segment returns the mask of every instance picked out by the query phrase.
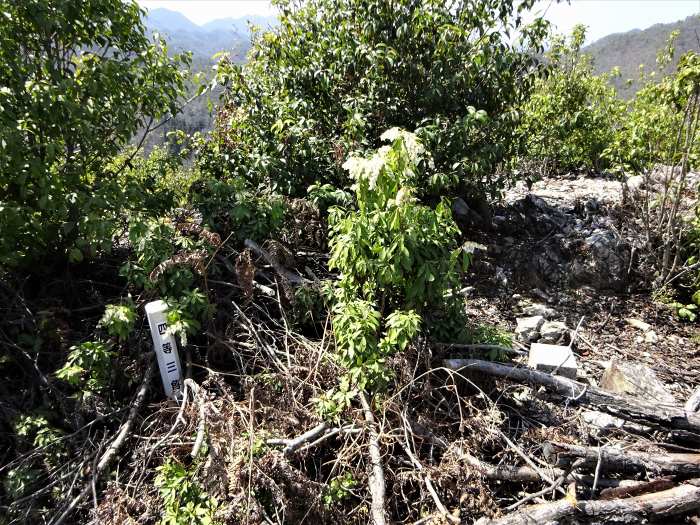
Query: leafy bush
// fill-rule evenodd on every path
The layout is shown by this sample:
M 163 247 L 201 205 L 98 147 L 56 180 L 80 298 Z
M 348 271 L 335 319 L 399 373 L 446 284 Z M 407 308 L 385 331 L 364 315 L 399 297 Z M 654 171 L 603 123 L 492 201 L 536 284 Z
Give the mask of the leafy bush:
M 0 188 L 0 264 L 14 265 L 39 258 L 47 253 L 70 254 L 73 259 L 82 258 L 82 252 L 93 244 L 111 243 L 111 235 L 103 221 L 103 212 L 113 213 L 128 205 L 123 189 L 114 184 L 125 164 L 111 170 L 105 169 L 111 158 L 123 148 L 137 131 L 174 110 L 186 75 L 178 68 L 187 61 L 182 57 L 169 57 L 163 41 L 151 42 L 141 21 L 142 12 L 136 3 L 117 0 L 80 0 L 73 2 L 53 0 L 29 0 L 20 2 L 4 0 L 0 4 L 0 69 L 3 80 L 0 90 Z
M 218 80 L 227 88 L 210 148 L 227 161 L 225 169 L 216 168 L 225 176 L 239 176 L 300 197 L 311 184 L 329 184 L 341 188 L 350 182 L 341 165 L 349 152 L 379 147 L 381 131 L 393 126 L 417 129 L 434 154 L 435 166 L 426 174 L 426 181 L 494 192 L 505 182 L 501 176 L 494 175 L 496 166 L 513 152 L 516 114 L 513 108 L 520 101 L 531 79 L 532 50 L 538 50 L 546 28 L 541 19 L 524 28 L 520 14 L 532 6 L 533 0 L 459 0 L 446 5 L 443 1 L 313 0 L 299 4 L 290 0 L 280 2 L 280 25 L 277 30 L 256 36 L 247 64 L 238 66 L 225 59 L 218 66 Z M 502 32 L 519 32 L 521 40 L 511 44 Z
M 337 392 L 319 400 L 321 410 L 328 416 L 335 417 L 362 389 L 381 389 L 390 377 L 384 366 L 386 357 L 397 351 L 403 351 L 418 332 L 422 321 L 420 313 L 427 307 L 443 304 L 445 291 L 457 284 L 458 272 L 469 264 L 469 254 L 462 251 L 457 241 L 459 231 L 451 216 L 449 205 L 445 202 L 438 203 L 435 209 L 419 204 L 414 197 L 419 163 L 430 158 L 415 134 L 393 129 L 382 135 L 393 144 L 381 148 L 369 158 L 351 157 L 344 165 L 353 179 L 358 210 L 331 209 L 329 219 L 331 258 L 328 266 L 341 272 L 333 287 L 333 330 L 335 335 L 338 361 L 348 370 Z
M 333 478 L 326 487 L 322 496 L 323 504 L 327 507 L 331 507 L 334 503 L 341 502 L 349 497 L 352 489 L 357 485 L 357 481 L 351 472 L 346 472 L 345 474 Z
M 688 213 L 683 199 L 688 185 L 688 173 L 700 164 L 700 142 L 698 138 L 698 124 L 700 120 L 700 55 L 690 50 L 681 57 L 674 74 L 658 79 L 653 72 L 642 77 L 643 85 L 630 105 L 628 118 L 607 153 L 615 163 L 615 167 L 623 176 L 641 174 L 647 189 L 656 186 L 657 192 L 649 191 L 637 196 L 637 217 L 642 228 L 644 241 L 643 251 L 651 260 L 655 275 L 654 286 L 662 288 L 687 271 L 681 266 L 691 267 L 700 259 L 698 221 Z M 659 68 L 663 69 L 673 58 L 675 35 L 671 34 L 667 48 L 659 53 Z
M 174 335 L 180 338 L 183 345 L 187 345 L 187 339 L 188 335 L 194 335 L 201 329 L 201 321 L 209 318 L 213 312 L 213 307 L 209 302 L 207 296 L 196 288 L 190 291 L 185 291 L 179 299 L 170 298 L 167 300 L 168 308 L 167 315 L 168 331 Z
M 105 312 L 99 323 L 99 325 L 105 328 L 110 336 L 116 337 L 122 341 L 126 340 L 134 325 L 136 317 L 135 307 L 130 298 L 127 304 L 117 305 L 106 305 Z
M 195 473 L 173 459 L 169 459 L 157 469 L 158 474 L 155 480 L 155 484 L 159 491 L 164 503 L 164 510 L 160 525 L 211 525 L 216 523 L 215 516 L 218 506 L 217 500 L 213 497 L 208 495 L 195 479 Z
M 240 241 L 247 239 L 260 240 L 264 239 L 272 232 L 276 231 L 282 226 L 286 210 L 286 204 L 280 196 L 266 190 L 251 188 L 247 181 L 239 177 L 222 180 L 207 177 L 192 186 L 189 197 L 191 204 L 201 212 L 205 223 L 223 235 L 233 234 L 234 239 Z
M 82 391 L 87 393 L 99 391 L 107 386 L 111 371 L 111 359 L 114 355 L 109 344 L 93 341 L 88 341 L 71 347 L 67 362 L 56 373 L 57 377 L 76 387 L 80 387 Z
M 392 141 L 392 145 L 383 147 L 369 158 L 352 157 L 343 165 L 353 178 L 358 210 L 349 212 L 339 208 L 330 209 L 329 222 L 331 256 L 328 267 L 341 271 L 339 289 L 343 298 L 359 297 L 382 305 L 382 313 L 394 308 L 421 309 L 426 302 L 439 303 L 445 290 L 456 281 L 459 255 L 463 255 L 462 265 L 468 264 L 468 254 L 461 251 L 456 241 L 460 232 L 452 218 L 449 203 L 441 200 L 434 209 L 418 203 L 415 196 L 419 176 L 418 165 L 427 156 L 425 149 L 415 135 L 394 128 L 383 135 L 383 139 Z
M 135 215 L 130 221 L 128 238 L 133 252 L 132 257 L 120 268 L 120 273 L 128 279 L 130 283 L 141 289 L 151 290 L 156 289 L 166 296 L 178 296 L 194 287 L 197 275 L 203 275 L 209 252 L 220 242 L 218 236 L 201 227 L 201 217 L 195 212 L 186 209 L 178 210 L 170 217 L 153 218 Z
M 554 37 L 549 50 L 544 54 L 548 64 L 548 73 L 536 81 L 530 97 L 522 108 L 522 120 L 519 130 L 525 144 L 525 156 L 521 168 L 530 169 L 535 168 L 540 176 L 548 173 L 583 169 L 599 171 L 607 166 L 603 153 L 613 139 L 616 128 L 624 113 L 624 104 L 616 96 L 615 90 L 609 83 L 610 75 L 595 75 L 590 56 L 581 53 L 581 47 L 585 40 L 585 27 L 577 24 L 568 39 L 561 35 Z

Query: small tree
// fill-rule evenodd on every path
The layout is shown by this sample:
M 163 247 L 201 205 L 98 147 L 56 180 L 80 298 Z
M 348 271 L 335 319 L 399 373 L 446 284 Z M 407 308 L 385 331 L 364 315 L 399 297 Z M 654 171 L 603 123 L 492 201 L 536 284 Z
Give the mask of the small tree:
M 460 271 L 466 270 L 472 256 L 458 244 L 459 230 L 452 218 L 449 203 L 441 202 L 434 208 L 420 204 L 415 197 L 420 163 L 431 158 L 415 135 L 393 128 L 381 136 L 392 144 L 382 147 L 369 157 L 352 157 L 343 164 L 354 181 L 357 210 L 331 209 L 329 220 L 331 257 L 328 266 L 341 272 L 333 291 L 333 330 L 335 334 L 338 360 L 348 370 L 333 397 L 320 400 L 325 413 L 333 414 L 345 407 L 355 395 L 365 389 L 376 390 L 385 385 L 390 373 L 384 366 L 386 358 L 395 352 L 404 350 L 421 329 L 424 310 L 444 306 L 446 293 L 458 285 Z
M 545 56 L 548 68 L 546 75 L 536 81 L 531 95 L 522 108 L 522 122 L 519 129 L 525 145 L 525 161 L 533 165 L 543 176 L 549 173 L 581 169 L 599 171 L 608 165 L 602 153 L 612 140 L 616 127 L 623 115 L 624 105 L 616 96 L 614 88 L 609 84 L 609 75 L 594 75 L 591 57 L 580 52 L 585 39 L 586 26 L 576 25 L 568 39 L 562 35 L 555 36 Z
M 683 202 L 688 183 L 688 172 L 700 165 L 700 144 L 698 132 L 700 121 L 700 55 L 690 50 L 681 57 L 675 72 L 660 79 L 655 72 L 642 76 L 643 86 L 630 103 L 628 117 L 607 152 L 618 171 L 625 176 L 638 174 L 642 175 L 647 191 L 641 192 L 632 202 L 637 205 L 637 216 L 641 224 L 645 243 L 643 250 L 651 257 L 655 273 L 655 287 L 662 287 L 674 280 L 682 269 L 686 256 L 691 256 L 690 265 L 698 261 L 698 223 L 691 221 Z M 674 52 L 674 40 L 677 34 L 672 34 L 666 48 L 658 54 L 659 72 L 672 60 Z M 659 180 L 654 180 L 654 173 L 661 173 Z M 661 189 L 659 193 L 650 190 L 656 186 Z
M 140 129 L 151 125 L 168 112 L 174 112 L 186 75 L 178 68 L 184 62 L 182 57 L 169 58 L 163 41 L 152 42 L 146 35 L 140 8 L 133 2 L 120 0 L 0 0 L 0 73 L 3 79 L 0 93 L 0 264 L 15 264 L 42 256 L 48 252 L 69 254 L 78 260 L 91 240 L 111 242 L 111 231 L 104 221 L 104 210 L 117 210 L 125 203 L 114 177 L 120 167 L 110 171 L 105 168 L 109 161 Z

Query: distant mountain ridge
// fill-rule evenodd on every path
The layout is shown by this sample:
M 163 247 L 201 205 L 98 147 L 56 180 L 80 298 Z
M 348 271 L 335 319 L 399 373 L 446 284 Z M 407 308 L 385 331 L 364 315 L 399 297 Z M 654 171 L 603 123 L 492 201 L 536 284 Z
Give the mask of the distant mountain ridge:
M 584 52 L 588 53 L 593 57 L 596 73 L 610 72 L 614 67 L 620 67 L 621 77 L 613 81 L 620 95 L 625 98 L 631 98 L 640 86 L 638 81 L 640 64 L 644 64 L 645 70 L 649 72 L 655 70 L 657 53 L 664 47 L 671 32 L 677 29 L 680 33 L 675 43 L 675 61 L 665 69 L 664 73 L 670 73 L 675 67 L 680 56 L 685 52 L 691 50 L 700 52 L 700 16 L 694 15 L 677 22 L 655 25 L 643 30 L 636 29 L 623 33 L 612 34 L 602 38 L 584 48 Z M 627 82 L 629 78 L 633 81 L 629 86 Z
M 146 27 L 151 32 L 157 32 L 163 36 L 172 50 L 176 52 L 191 51 L 193 55 L 193 69 L 197 70 L 202 66 L 207 66 L 211 64 L 213 55 L 222 51 L 229 52 L 235 61 L 243 61 L 250 46 L 250 36 L 249 22 L 264 29 L 276 26 L 279 22 L 275 16 L 244 15 L 236 18 L 232 17 L 214 20 L 201 26 L 196 24 L 180 13 L 163 8 L 148 10 L 145 20 Z

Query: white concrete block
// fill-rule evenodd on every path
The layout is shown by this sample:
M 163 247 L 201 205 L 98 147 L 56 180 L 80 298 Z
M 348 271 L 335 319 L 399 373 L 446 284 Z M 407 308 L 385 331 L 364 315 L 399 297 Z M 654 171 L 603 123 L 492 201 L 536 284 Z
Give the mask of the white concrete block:
M 536 370 L 549 373 L 556 372 L 556 374 L 573 379 L 577 377 L 577 366 L 576 359 L 570 347 L 557 345 L 538 343 L 533 343 L 530 348 L 528 366 Z

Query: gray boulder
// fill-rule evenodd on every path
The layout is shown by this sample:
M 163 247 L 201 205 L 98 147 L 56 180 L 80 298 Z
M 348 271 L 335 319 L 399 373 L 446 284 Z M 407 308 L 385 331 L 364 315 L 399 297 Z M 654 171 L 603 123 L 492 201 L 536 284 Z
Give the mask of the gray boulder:
M 540 335 L 540 329 L 545 321 L 544 317 L 538 315 L 524 318 L 519 318 L 516 320 L 517 324 L 515 332 L 518 340 L 527 343 L 537 340 Z
M 540 342 L 543 343 L 556 344 L 563 343 L 569 332 L 569 330 L 565 323 L 557 321 L 547 321 L 542 326 L 540 330 Z
M 571 264 L 571 277 L 575 284 L 580 286 L 586 285 L 598 290 L 622 290 L 626 284 L 627 272 L 629 264 L 630 252 L 628 245 L 612 230 L 596 229 L 589 236 L 585 238 L 581 247 L 580 254 Z

